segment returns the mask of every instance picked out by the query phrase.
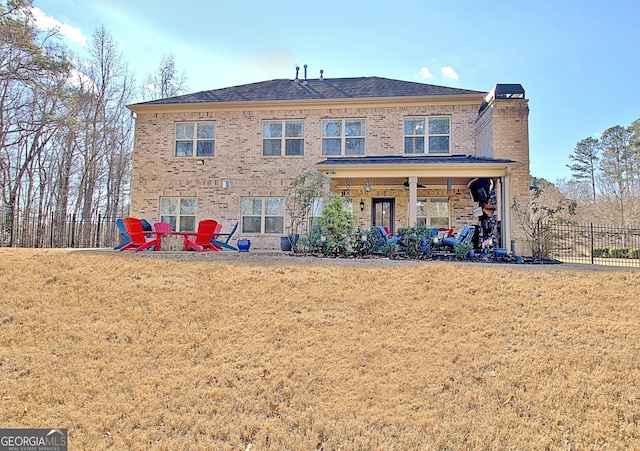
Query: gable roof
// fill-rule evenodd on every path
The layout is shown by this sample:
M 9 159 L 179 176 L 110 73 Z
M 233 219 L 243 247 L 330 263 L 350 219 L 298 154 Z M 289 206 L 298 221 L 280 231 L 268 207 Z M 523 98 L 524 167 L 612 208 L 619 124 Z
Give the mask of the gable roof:
M 486 95 L 486 92 L 455 88 L 376 77 L 361 77 L 357 78 L 314 79 L 300 80 L 278 79 L 201 92 L 139 103 L 134 106 L 151 105 L 166 105 L 235 102 L 335 100 L 338 99 L 363 99 L 404 97 Z

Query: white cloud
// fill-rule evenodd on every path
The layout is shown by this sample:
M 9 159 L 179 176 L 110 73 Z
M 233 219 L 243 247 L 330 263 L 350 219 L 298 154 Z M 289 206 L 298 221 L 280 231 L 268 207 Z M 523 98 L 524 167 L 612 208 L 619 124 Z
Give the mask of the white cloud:
M 457 80 L 458 80 L 458 75 L 455 71 L 451 66 L 443 66 L 440 71 L 443 76 L 450 79 Z
M 431 73 L 429 68 L 425 66 L 424 66 L 420 68 L 419 72 L 416 76 L 416 78 L 430 79 L 433 75 Z
M 87 75 L 82 72 L 75 69 L 71 69 L 70 74 L 69 80 L 71 84 L 78 88 L 82 87 L 86 88 L 90 86 L 95 87 L 93 82 Z
M 53 17 L 49 16 L 40 9 L 36 7 L 32 7 L 31 12 L 34 18 L 37 27 L 43 29 L 55 29 L 68 39 L 72 41 L 80 44 L 83 46 L 87 46 L 87 40 L 80 29 L 59 21 Z

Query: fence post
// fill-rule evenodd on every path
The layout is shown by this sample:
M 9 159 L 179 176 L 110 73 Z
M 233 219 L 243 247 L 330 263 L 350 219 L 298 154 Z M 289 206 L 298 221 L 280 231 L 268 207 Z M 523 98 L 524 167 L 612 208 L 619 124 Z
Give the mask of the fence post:
M 50 248 L 53 248 L 54 230 L 55 226 L 54 219 L 54 214 L 52 211 L 51 216 L 50 235 Z
M 98 214 L 98 223 L 96 229 L 96 248 L 99 248 L 100 246 L 100 238 L 101 220 L 101 214 Z
M 75 231 L 76 219 L 76 215 L 75 212 L 72 216 L 71 241 L 70 247 L 74 248 L 75 246 Z
M 594 250 L 595 244 L 594 231 L 594 227 L 593 223 L 590 223 L 590 230 L 591 250 L 591 263 L 593 266 L 594 262 Z

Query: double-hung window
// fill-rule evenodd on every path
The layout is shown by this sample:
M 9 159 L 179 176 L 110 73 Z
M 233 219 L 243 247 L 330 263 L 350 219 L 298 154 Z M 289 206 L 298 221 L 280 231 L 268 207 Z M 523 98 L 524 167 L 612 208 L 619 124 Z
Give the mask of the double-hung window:
M 247 197 L 242 199 L 242 233 L 269 234 L 282 234 L 284 230 L 284 199 L 277 197 Z
M 197 202 L 195 198 L 164 197 L 160 199 L 160 221 L 171 224 L 172 231 L 195 231 L 196 221 Z
M 419 198 L 417 201 L 417 224 L 429 228 L 449 228 L 450 220 L 449 198 L 433 198 Z
M 322 121 L 322 155 L 327 156 L 340 156 L 365 155 L 365 120 L 357 119 L 330 119 Z
M 450 117 L 446 116 L 439 116 L 435 117 L 426 117 L 404 118 L 404 154 L 446 154 L 450 153 Z
M 285 156 L 304 156 L 304 121 L 265 121 L 263 124 L 263 156 L 283 156 L 283 150 Z
M 214 156 L 215 138 L 215 122 L 182 122 L 176 123 L 175 132 L 175 157 L 205 157 Z

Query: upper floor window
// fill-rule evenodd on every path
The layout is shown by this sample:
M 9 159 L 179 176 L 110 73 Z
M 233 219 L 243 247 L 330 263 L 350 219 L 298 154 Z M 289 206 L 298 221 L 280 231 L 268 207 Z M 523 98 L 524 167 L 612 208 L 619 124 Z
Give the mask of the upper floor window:
M 322 155 L 329 156 L 336 156 L 365 155 L 365 120 L 353 119 L 346 119 L 342 120 L 339 119 L 335 120 L 322 120 Z
M 430 228 L 448 228 L 450 223 L 450 217 L 449 198 L 419 198 L 417 201 L 417 224 Z
M 160 221 L 171 224 L 172 231 L 195 231 L 196 221 L 196 212 L 197 202 L 195 198 L 164 197 L 160 199 Z
M 263 156 L 282 156 L 284 151 L 284 156 L 300 156 L 304 155 L 304 121 L 265 121 L 263 124 Z
M 404 123 L 404 154 L 446 154 L 450 153 L 450 117 L 442 117 L 414 118 L 405 118 Z
M 175 157 L 190 157 L 195 156 L 199 157 L 214 156 L 215 132 L 215 122 L 185 122 L 181 123 L 176 123 L 175 144 Z

